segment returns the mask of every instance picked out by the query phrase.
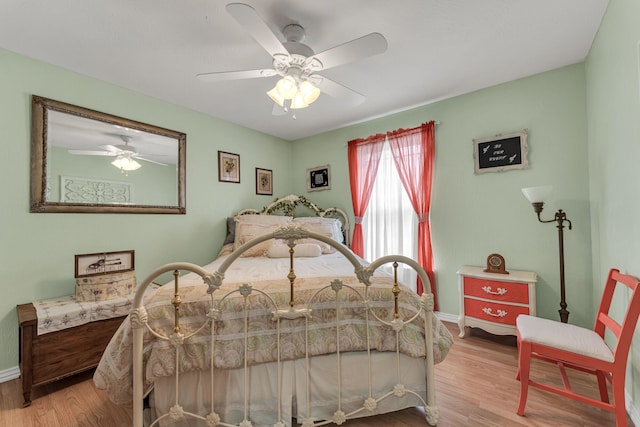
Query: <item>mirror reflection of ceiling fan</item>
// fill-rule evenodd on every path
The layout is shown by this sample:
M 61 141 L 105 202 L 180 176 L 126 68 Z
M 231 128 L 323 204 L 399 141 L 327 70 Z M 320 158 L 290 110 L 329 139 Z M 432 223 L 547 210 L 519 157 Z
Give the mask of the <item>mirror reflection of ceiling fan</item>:
M 72 149 L 68 150 L 69 153 L 75 155 L 84 155 L 105 156 L 116 157 L 112 164 L 123 172 L 136 170 L 142 166 L 135 160 L 141 160 L 163 166 L 167 166 L 168 165 L 145 157 L 144 153 L 138 153 L 135 147 L 129 144 L 132 138 L 131 136 L 125 135 L 116 135 L 122 140 L 124 144 L 112 145 L 108 144 L 98 146 L 104 149 L 102 150 L 82 150 Z
M 292 109 L 304 108 L 314 102 L 322 92 L 354 106 L 364 102 L 365 96 L 319 74 L 322 71 L 385 52 L 387 48 L 387 41 L 380 33 L 372 33 L 316 54 L 310 47 L 302 43 L 305 37 L 305 29 L 300 25 L 295 23 L 285 26 L 282 32 L 286 41 L 283 44 L 251 6 L 240 3 L 231 3 L 226 6 L 227 11 L 272 57 L 272 68 L 238 71 L 199 73 L 196 78 L 206 82 L 220 82 L 232 80 L 281 76 L 275 87 L 266 93 L 275 103 L 274 114 Z

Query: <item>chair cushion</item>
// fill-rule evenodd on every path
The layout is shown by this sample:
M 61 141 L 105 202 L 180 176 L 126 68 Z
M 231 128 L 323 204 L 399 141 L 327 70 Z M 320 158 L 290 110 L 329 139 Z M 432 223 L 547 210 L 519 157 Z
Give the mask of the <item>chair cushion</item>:
M 516 326 L 521 339 L 529 342 L 536 343 L 609 362 L 614 362 L 614 357 L 611 350 L 600 336 L 592 330 L 573 325 L 527 315 L 519 315 L 516 320 Z

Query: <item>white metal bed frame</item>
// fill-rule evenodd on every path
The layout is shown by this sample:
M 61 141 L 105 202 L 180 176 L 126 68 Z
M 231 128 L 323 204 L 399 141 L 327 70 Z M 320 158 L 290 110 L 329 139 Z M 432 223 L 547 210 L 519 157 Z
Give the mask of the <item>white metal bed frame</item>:
M 244 333 L 245 346 L 244 371 L 245 384 L 244 395 L 244 419 L 238 424 L 231 424 L 221 419 L 216 410 L 216 402 L 212 400 L 209 414 L 205 416 L 185 411 L 180 402 L 180 393 L 178 359 L 183 343 L 219 317 L 221 302 L 233 294 L 240 293 L 245 299 L 255 293 L 264 295 L 273 307 L 272 314 L 277 323 L 278 338 L 281 324 L 291 319 L 306 319 L 306 346 L 305 353 L 307 376 L 306 389 L 307 413 L 302 422 L 301 427 L 313 427 L 333 423 L 339 426 L 348 419 L 363 416 L 374 410 L 380 401 L 412 394 L 423 403 L 427 424 L 437 425 L 439 415 L 435 400 L 432 316 L 434 304 L 433 294 L 426 292 L 421 296 L 420 310 L 410 319 L 401 319 L 398 310 L 398 296 L 402 289 L 398 286 L 396 271 L 399 263 L 403 263 L 414 269 L 424 283 L 428 283 L 427 274 L 414 260 L 401 256 L 388 256 L 380 258 L 365 266 L 344 246 L 329 238 L 302 228 L 298 225 L 290 224 L 272 233 L 258 237 L 243 245 L 227 257 L 216 272 L 211 273 L 199 266 L 189 263 L 173 263 L 162 266 L 150 274 L 139 286 L 136 293 L 131 318 L 133 333 L 133 396 L 134 427 L 143 427 L 143 401 L 145 392 L 143 374 L 143 334 L 145 329 L 158 339 L 170 341 L 176 353 L 175 382 L 175 403 L 169 412 L 158 417 L 151 426 L 155 425 L 163 418 L 179 419 L 187 417 L 203 420 L 208 427 L 220 426 L 252 427 L 253 423 L 248 416 L 250 404 L 248 396 L 247 341 L 248 337 L 247 310 L 244 311 L 245 326 Z M 325 288 L 331 288 L 335 293 L 336 324 L 339 320 L 340 306 L 339 292 L 355 292 L 362 305 L 367 330 L 368 382 L 369 396 L 358 409 L 345 413 L 342 409 L 342 389 L 343 373 L 341 369 L 340 328 L 336 327 L 336 354 L 338 362 L 336 367 L 337 407 L 330 420 L 314 420 L 310 413 L 309 392 L 310 359 L 314 357 L 309 354 L 308 337 L 311 308 L 314 298 Z M 269 239 L 284 239 L 289 247 L 290 270 L 287 278 L 290 284 L 290 302 L 287 308 L 278 307 L 274 299 L 264 292 L 245 283 L 216 299 L 226 271 L 232 263 L 248 249 Z M 324 242 L 332 246 L 352 263 L 356 278 L 364 285 L 364 292 L 343 283 L 337 278 L 302 304 L 294 304 L 295 281 L 294 258 L 296 240 L 310 238 Z M 404 387 L 399 381 L 401 368 L 398 337 L 404 327 L 424 313 L 425 348 L 426 401 L 417 393 Z M 392 327 L 396 334 L 396 363 L 397 379 L 396 384 L 391 384 L 386 392 L 377 396 L 372 395 L 371 344 L 369 340 L 369 322 L 374 320 Z M 198 330 L 186 335 L 181 332 L 179 311 L 181 302 L 179 278 L 179 271 L 186 271 L 198 274 L 208 286 L 208 290 L 211 300 L 211 308 Z M 173 271 L 174 279 L 174 297 L 172 301 L 175 314 L 173 334 L 165 335 L 152 329 L 147 322 L 147 313 L 143 303 L 143 297 L 147 288 L 158 276 Z M 394 266 L 394 283 L 392 291 L 394 296 L 394 314 L 392 319 L 380 319 L 369 304 L 368 295 L 371 277 L 378 268 L 391 262 Z M 215 341 L 215 328 L 211 326 L 211 395 L 213 400 L 216 369 L 213 362 Z M 282 416 L 281 375 L 278 375 L 278 420 L 272 427 L 286 427 Z M 278 374 L 284 368 L 281 358 L 280 339 L 278 339 L 277 360 Z

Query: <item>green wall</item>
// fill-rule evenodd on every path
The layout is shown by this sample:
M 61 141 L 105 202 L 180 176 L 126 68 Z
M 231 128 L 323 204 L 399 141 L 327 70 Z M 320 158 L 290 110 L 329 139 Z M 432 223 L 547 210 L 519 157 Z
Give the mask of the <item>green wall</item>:
M 274 170 L 274 196 L 291 193 L 291 143 L 194 112 L 177 106 L 4 51 L 0 49 L 0 139 L 3 153 L 0 157 L 0 269 L 2 273 L 0 307 L 0 372 L 18 366 L 18 332 L 15 305 L 74 293 L 74 254 L 135 249 L 136 276 L 141 280 L 156 267 L 170 261 L 188 261 L 201 264 L 211 261 L 218 252 L 225 235 L 225 217 L 242 208 L 264 206 L 274 199 L 270 196 L 255 195 L 255 166 Z M 29 214 L 31 94 L 38 95 L 182 132 L 187 134 L 186 215 L 106 214 Z M 241 184 L 221 183 L 217 177 L 217 150 L 241 154 Z
M 594 294 L 594 298 L 599 298 L 606 275 L 611 267 L 617 267 L 623 272 L 640 278 L 640 169 L 637 164 L 640 157 L 640 3 L 636 0 L 612 0 L 586 62 L 586 80 L 588 131 L 590 198 L 592 222 Z M 635 403 L 631 408 L 636 421 L 640 418 L 638 403 L 640 399 L 640 335 L 637 331 L 629 358 L 627 390 Z
M 550 184 L 554 186 L 554 194 L 542 213 L 545 218 L 552 218 L 555 211 L 560 208 L 566 211 L 574 229 L 565 233 L 567 296 L 572 322 L 584 325 L 592 324 L 590 224 L 588 194 L 587 143 L 584 66 L 579 64 L 505 84 L 296 142 L 293 146 L 294 176 L 304 175 L 304 168 L 331 163 L 333 189 L 316 194 L 343 206 L 352 214 L 347 161 L 347 140 L 396 129 L 413 127 L 430 120 L 440 121 L 436 129 L 436 162 L 431 214 L 432 235 L 440 310 L 445 313 L 458 314 L 459 298 L 456 271 L 463 265 L 483 265 L 488 255 L 495 252 L 504 255 L 508 269 L 536 271 L 538 275 L 537 294 L 537 308 L 539 316 L 558 319 L 559 294 L 558 240 L 555 225 L 539 224 L 531 206 L 521 193 L 521 187 Z M 528 128 L 529 169 L 474 175 L 472 139 L 517 131 Z M 293 192 L 304 191 L 303 180 L 298 180 Z

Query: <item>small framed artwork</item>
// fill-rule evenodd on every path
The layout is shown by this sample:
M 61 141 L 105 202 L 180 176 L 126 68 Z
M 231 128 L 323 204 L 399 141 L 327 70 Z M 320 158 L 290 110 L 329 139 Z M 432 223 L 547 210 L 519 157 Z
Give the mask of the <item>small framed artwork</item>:
M 95 253 L 75 255 L 75 278 L 130 271 L 134 271 L 134 250 L 125 250 L 127 251 Z
M 261 195 L 273 195 L 273 191 L 272 170 L 264 169 L 260 168 L 256 168 L 256 174 L 255 172 L 256 180 L 256 194 Z
M 499 172 L 516 169 L 524 169 L 528 168 L 528 158 L 527 129 L 520 131 L 507 134 L 499 134 L 493 137 L 473 140 L 473 154 L 475 166 L 475 173 L 479 174 L 487 172 Z
M 218 151 L 218 159 L 219 177 L 219 181 L 224 182 L 240 183 L 240 155 L 221 151 Z
M 330 189 L 330 166 L 328 165 L 307 169 L 307 192 L 315 191 L 326 190 Z

